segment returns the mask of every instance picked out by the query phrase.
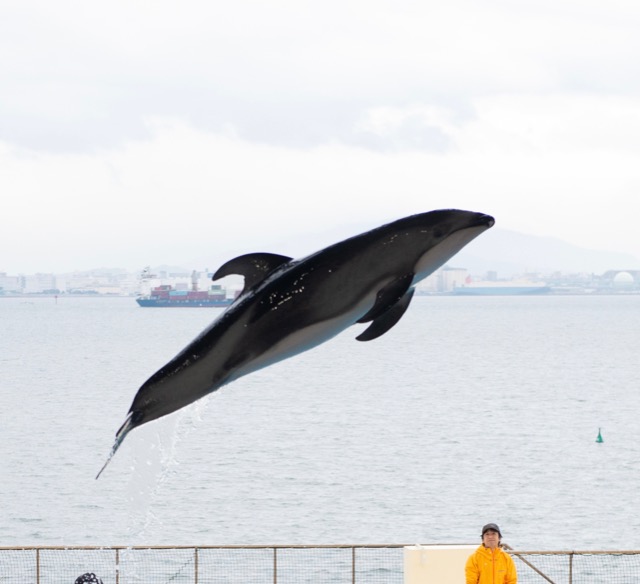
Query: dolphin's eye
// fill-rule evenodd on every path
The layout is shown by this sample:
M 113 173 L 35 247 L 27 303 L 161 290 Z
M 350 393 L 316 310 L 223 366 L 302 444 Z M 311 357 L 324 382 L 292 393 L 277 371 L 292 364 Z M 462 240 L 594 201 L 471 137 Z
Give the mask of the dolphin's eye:
M 443 237 L 443 230 L 438 228 L 435 228 L 433 232 L 434 237 L 439 239 Z

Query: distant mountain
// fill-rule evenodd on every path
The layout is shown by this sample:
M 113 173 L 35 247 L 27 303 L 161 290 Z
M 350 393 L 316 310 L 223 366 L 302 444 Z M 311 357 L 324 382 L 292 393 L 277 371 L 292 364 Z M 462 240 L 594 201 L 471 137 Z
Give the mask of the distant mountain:
M 557 271 L 568 273 L 586 273 L 601 274 L 608 270 L 618 269 L 623 270 L 640 269 L 640 260 L 629 254 L 588 249 L 573 245 L 557 238 L 535 236 L 495 227 L 475 239 L 447 264 L 451 267 L 467 268 L 472 274 L 482 276 L 488 271 L 497 271 L 500 279 L 529 272 L 551 273 Z M 285 240 L 276 237 L 259 245 L 252 244 L 246 248 L 234 249 L 221 248 L 215 251 L 208 250 L 206 256 L 192 258 L 182 264 L 197 267 L 206 266 L 214 270 L 228 260 L 238 255 L 255 251 L 265 251 L 300 258 L 334 243 L 377 226 L 358 223 L 347 223 L 326 231 L 300 233 Z
M 153 275 L 159 275 L 163 273 L 168 274 L 179 274 L 185 276 L 190 276 L 193 270 L 198 268 L 189 268 L 182 266 L 164 264 L 160 265 L 149 266 L 149 272 Z
M 449 266 L 465 268 L 475 274 L 482 274 L 490 270 L 498 271 L 498 277 L 507 277 L 528 272 L 538 272 L 547 273 L 558 271 L 573 273 L 588 273 L 601 274 L 608 270 L 617 270 L 640 269 L 640 259 L 630 254 L 587 249 L 570 244 L 557 238 L 535 236 L 498 228 L 493 228 L 480 236 L 465 248 L 449 262 Z
M 473 274 L 482 275 L 488 271 L 497 271 L 499 277 L 509 277 L 528 272 L 550 273 L 557 271 L 568 273 L 590 273 L 599 274 L 609 270 L 618 269 L 623 270 L 640 269 L 640 259 L 630 254 L 587 249 L 566 242 L 557 238 L 536 236 L 494 227 L 474 240 L 451 260 L 447 265 L 454 267 L 466 268 Z M 269 251 L 300 257 L 345 238 L 371 228 L 365 225 L 346 225 L 327 232 L 310 234 L 269 247 Z
M 127 274 L 129 270 L 125 268 L 119 267 L 100 267 L 96 268 L 87 270 L 74 270 L 70 272 L 60 272 L 60 275 L 86 276 L 101 277 L 110 277 L 116 275 L 123 275 Z

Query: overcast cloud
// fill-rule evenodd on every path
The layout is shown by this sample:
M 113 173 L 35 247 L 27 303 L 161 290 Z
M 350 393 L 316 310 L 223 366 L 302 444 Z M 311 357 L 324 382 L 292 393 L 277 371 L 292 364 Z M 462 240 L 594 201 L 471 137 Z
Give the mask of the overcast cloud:
M 3 203 L 0 237 L 0 272 L 64 271 L 110 265 L 138 269 L 149 263 L 206 262 L 210 267 L 236 253 L 265 250 L 294 255 L 307 234 L 366 228 L 411 213 L 456 206 L 493 214 L 503 228 L 560 238 L 577 245 L 640 254 L 637 219 L 640 214 L 640 5 L 632 1 L 457 1 L 445 2 L 370 1 L 104 2 L 25 1 L 0 3 L 0 187 Z

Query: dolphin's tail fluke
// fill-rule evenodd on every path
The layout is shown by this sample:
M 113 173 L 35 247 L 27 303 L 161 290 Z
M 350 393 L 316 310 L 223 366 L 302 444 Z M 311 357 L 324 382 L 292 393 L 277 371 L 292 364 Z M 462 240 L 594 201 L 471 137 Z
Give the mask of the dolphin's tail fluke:
M 105 463 L 101 469 L 96 476 L 96 480 L 98 479 L 109 463 L 121 444 L 128 433 L 132 430 L 134 426 L 133 419 L 134 412 L 130 412 L 121 428 L 117 431 L 115 442 L 109 455 Z

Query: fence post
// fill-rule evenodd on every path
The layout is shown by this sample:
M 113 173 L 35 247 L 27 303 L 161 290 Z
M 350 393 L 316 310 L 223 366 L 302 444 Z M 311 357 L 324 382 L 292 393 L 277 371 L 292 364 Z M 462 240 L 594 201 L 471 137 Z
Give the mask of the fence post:
M 36 549 L 36 584 L 40 584 L 40 548 Z
M 355 547 L 352 547 L 352 584 L 356 584 L 356 576 L 355 559 L 356 561 L 355 554 Z
M 275 546 L 273 549 L 273 580 L 274 584 L 277 584 L 277 549 Z
M 198 584 L 199 570 L 199 563 L 198 548 L 196 548 L 198 547 L 194 548 L 194 584 Z
M 572 584 L 573 580 L 572 578 L 572 574 L 573 558 L 574 554 L 572 551 L 569 556 L 569 584 Z
M 116 584 L 119 584 L 119 574 L 120 570 L 119 569 L 119 548 L 115 548 L 115 554 L 116 574 Z

